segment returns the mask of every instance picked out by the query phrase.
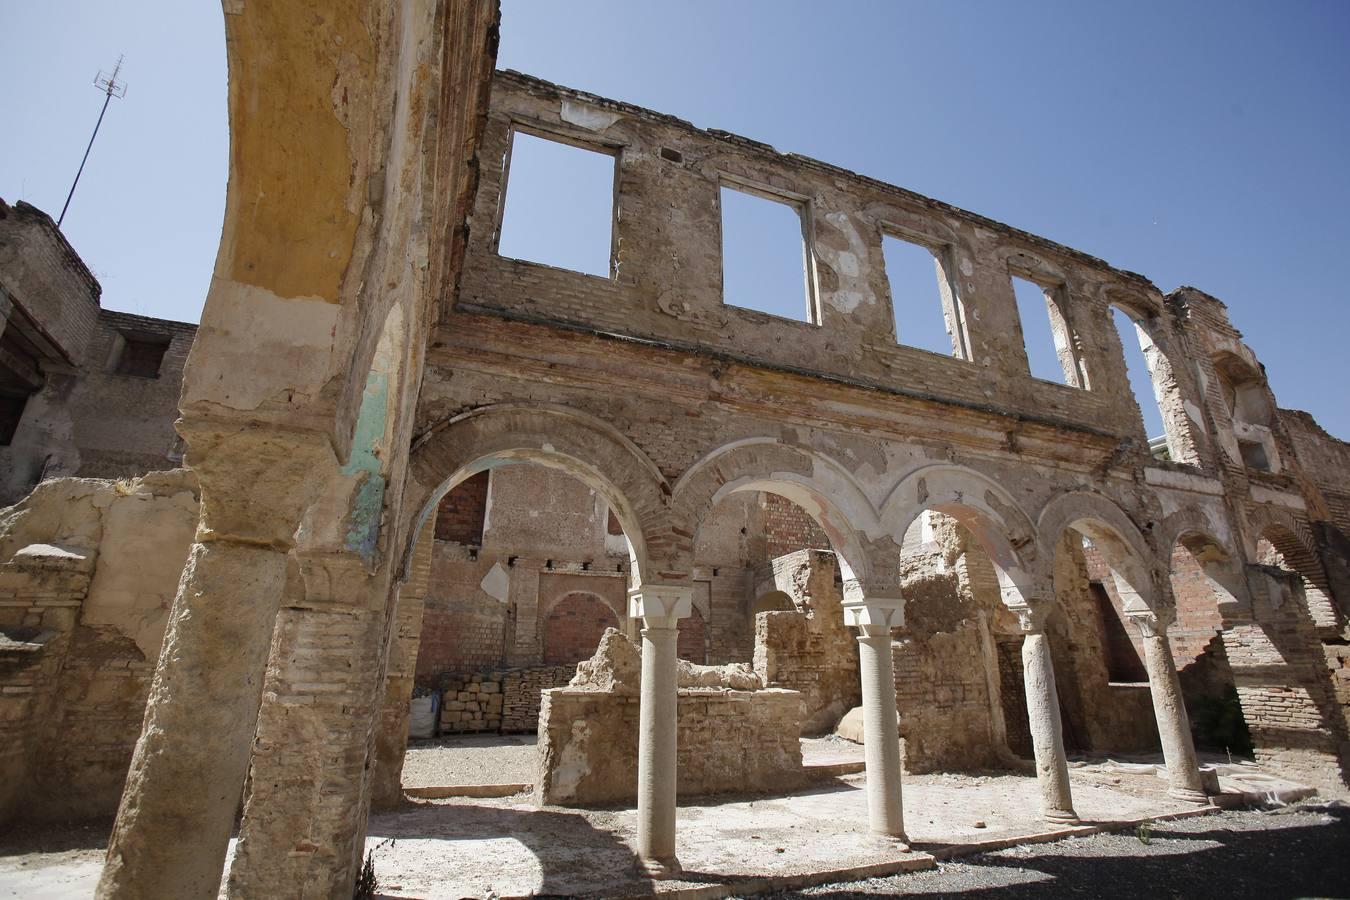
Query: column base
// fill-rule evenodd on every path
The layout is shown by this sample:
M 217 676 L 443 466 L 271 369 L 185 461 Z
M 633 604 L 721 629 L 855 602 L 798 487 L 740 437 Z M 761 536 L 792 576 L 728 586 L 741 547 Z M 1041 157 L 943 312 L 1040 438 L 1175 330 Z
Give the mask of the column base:
M 682 867 L 675 855 L 665 859 L 648 859 L 638 858 L 636 865 L 637 873 L 641 876 L 657 880 L 668 880 L 676 878 L 682 873 Z
M 1168 790 L 1168 797 L 1185 802 L 1193 803 L 1201 805 L 1211 805 L 1211 797 L 1202 791 L 1180 788 L 1173 788 Z
M 1042 812 L 1042 818 L 1046 821 L 1053 824 L 1071 826 L 1081 825 L 1081 821 L 1073 810 L 1064 811 L 1062 810 L 1049 810 Z
M 889 841 L 901 852 L 910 852 L 909 840 L 907 836 L 903 831 L 897 832 L 892 832 L 880 829 L 871 829 L 871 834 L 877 838 Z

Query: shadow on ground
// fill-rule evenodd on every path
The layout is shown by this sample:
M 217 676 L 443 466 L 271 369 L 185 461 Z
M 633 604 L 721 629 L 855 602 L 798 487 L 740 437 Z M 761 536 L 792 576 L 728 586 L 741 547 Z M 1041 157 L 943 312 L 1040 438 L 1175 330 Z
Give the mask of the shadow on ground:
M 1160 826 L 1142 835 L 1137 831 L 1016 848 L 952 861 L 936 872 L 812 890 L 810 894 L 784 893 L 782 897 L 845 898 L 904 893 L 1021 898 L 1091 897 L 1100 898 L 1182 897 L 1350 897 L 1350 807 L 1332 808 L 1320 814 L 1248 814 L 1269 816 L 1264 828 L 1215 828 L 1213 818 L 1191 820 L 1183 831 Z

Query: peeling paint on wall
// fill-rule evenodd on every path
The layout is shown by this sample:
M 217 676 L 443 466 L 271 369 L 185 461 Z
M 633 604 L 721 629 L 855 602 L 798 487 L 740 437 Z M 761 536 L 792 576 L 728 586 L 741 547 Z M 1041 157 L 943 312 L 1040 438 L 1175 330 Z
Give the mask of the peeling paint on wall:
M 340 469 L 343 475 L 358 477 L 362 481 L 354 494 L 348 517 L 349 524 L 345 544 L 347 549 L 358 552 L 367 564 L 373 563 L 380 527 L 386 483 L 381 471 L 382 465 L 379 450 L 385 432 L 388 406 L 388 373 L 372 371 L 368 377 L 353 440 L 353 448 L 349 462 Z

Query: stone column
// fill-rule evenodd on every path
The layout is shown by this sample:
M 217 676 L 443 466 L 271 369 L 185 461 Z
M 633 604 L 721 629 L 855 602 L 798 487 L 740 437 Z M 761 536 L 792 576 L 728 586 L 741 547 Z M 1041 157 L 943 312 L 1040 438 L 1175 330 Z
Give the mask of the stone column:
M 1024 634 L 1022 653 L 1027 706 L 1038 780 L 1042 798 L 1042 816 L 1048 821 L 1059 824 L 1078 824 L 1079 820 L 1073 807 L 1054 672 L 1048 638 L 1044 629 L 1048 605 L 1016 609 Z
M 96 896 L 100 898 L 216 898 L 249 758 L 273 628 L 286 576 L 286 560 L 298 523 L 336 461 L 326 438 L 289 435 L 248 427 L 232 431 L 200 431 L 189 436 L 189 460 L 201 486 L 201 519 L 172 608 L 140 739 L 137 743 Z
M 642 585 L 630 593 L 630 618 L 643 620 L 638 766 L 638 871 L 646 876 L 660 879 L 676 877 L 681 870 L 675 851 L 678 700 L 677 654 L 678 620 L 691 614 L 692 588 L 688 586 Z
M 1204 791 L 1186 711 L 1180 689 L 1179 678 L 1166 632 L 1176 613 L 1171 608 L 1161 608 L 1149 613 L 1129 616 L 1141 633 L 1152 699 L 1169 781 L 1169 795 L 1177 799 L 1206 805 L 1210 800 Z
M 891 635 L 891 628 L 903 624 L 903 600 L 897 597 L 892 599 L 868 598 L 860 602 L 845 601 L 845 622 L 859 628 L 859 658 L 864 724 L 864 743 L 870 831 L 905 840 L 902 801 L 902 771 Z

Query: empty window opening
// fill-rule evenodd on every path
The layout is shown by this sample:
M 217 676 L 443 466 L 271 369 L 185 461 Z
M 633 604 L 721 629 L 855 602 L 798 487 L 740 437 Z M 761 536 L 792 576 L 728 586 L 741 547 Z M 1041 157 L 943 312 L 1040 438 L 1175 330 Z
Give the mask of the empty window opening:
M 1144 349 L 1152 347 L 1152 341 L 1134 318 L 1119 308 L 1112 306 L 1112 316 L 1123 349 L 1129 384 L 1142 416 L 1146 432 L 1152 447 L 1158 437 L 1165 438 L 1165 430 L 1151 372 Z M 1165 439 L 1161 445 L 1166 450 Z
M 586 149 L 516 131 L 513 135 L 506 173 L 506 191 L 498 248 L 499 255 L 609 278 L 612 267 L 616 157 L 608 153 Z
M 939 260 L 933 251 L 924 246 L 884 235 L 882 246 L 886 273 L 890 288 L 897 343 L 945 355 L 958 355 L 959 344 L 953 340 L 945 315 L 941 284 L 945 277 Z
M 724 186 L 720 193 L 722 215 L 723 287 L 724 303 L 798 321 L 817 323 L 819 318 L 815 313 L 802 208 L 786 201 L 767 198 Z
M 1071 338 L 1067 326 L 1047 288 L 1029 280 L 1015 276 L 1012 279 L 1030 372 L 1036 378 L 1077 387 L 1081 386 Z
M 9 446 L 12 442 L 21 420 L 29 394 L 23 393 L 0 393 L 0 446 Z
M 1270 471 L 1271 466 L 1263 443 L 1239 438 L 1237 441 L 1244 465 L 1249 468 L 1266 471 Z
M 163 340 L 139 338 L 123 335 L 123 345 L 115 371 L 120 374 L 149 378 L 158 378 L 162 361 L 169 344 Z

